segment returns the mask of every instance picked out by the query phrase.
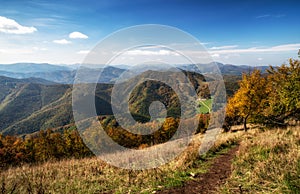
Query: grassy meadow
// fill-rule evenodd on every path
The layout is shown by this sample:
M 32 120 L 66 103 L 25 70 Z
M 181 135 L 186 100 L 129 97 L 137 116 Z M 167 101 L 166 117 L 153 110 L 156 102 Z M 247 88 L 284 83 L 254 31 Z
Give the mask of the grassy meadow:
M 262 132 L 258 129 L 249 131 L 249 133 L 245 134 L 240 142 L 240 147 L 236 157 L 232 165 L 233 172 L 227 182 L 219 191 L 222 193 L 237 193 L 241 191 L 248 193 L 300 193 L 300 126 L 296 127 L 289 127 L 286 129 L 281 129 L 279 128 Z
M 4 193 L 154 193 L 158 190 L 163 190 L 168 188 L 181 186 L 185 181 L 192 180 L 194 175 L 207 172 L 212 161 L 216 157 L 220 154 L 239 144 L 239 150 L 232 164 L 233 172 L 225 184 L 219 189 L 218 193 L 237 193 L 241 191 L 248 193 L 295 193 L 299 192 L 300 160 L 300 132 L 299 127 L 290 127 L 286 129 L 263 130 L 258 128 L 251 129 L 247 132 L 239 131 L 232 133 L 224 133 L 220 134 L 212 149 L 204 155 L 199 156 L 198 152 L 202 137 L 202 134 L 195 135 L 189 147 L 179 156 L 173 161 L 158 168 L 145 170 L 130 170 L 120 169 L 109 165 L 94 157 L 82 159 L 71 159 L 59 161 L 50 161 L 36 165 L 25 165 L 8 169 L 1 172 L 0 177 L 0 190 Z
M 238 140 L 239 133 L 230 134 L 221 134 L 219 139 L 212 150 L 204 156 L 199 156 L 198 152 L 202 137 L 201 134 L 196 135 L 187 149 L 173 161 L 158 168 L 145 170 L 130 170 L 120 169 L 106 164 L 97 158 L 73 159 L 58 161 L 48 162 L 38 165 L 25 165 L 9 169 L 1 172 L 0 177 L 0 189 L 6 193 L 150 193 L 172 187 L 181 186 L 184 181 L 191 180 L 195 174 L 205 173 L 211 164 L 211 160 L 220 153 L 227 151 L 229 147 L 234 146 Z

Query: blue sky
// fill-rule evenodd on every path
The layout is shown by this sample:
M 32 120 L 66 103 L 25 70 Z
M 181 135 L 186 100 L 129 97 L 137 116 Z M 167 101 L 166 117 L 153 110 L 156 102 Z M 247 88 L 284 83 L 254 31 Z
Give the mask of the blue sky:
M 167 0 L 163 1 L 153 0 L 133 0 L 129 1 L 121 0 L 89 0 L 81 1 L 77 0 L 69 1 L 54 0 L 50 1 L 33 0 L 29 1 L 25 0 L 0 0 L 0 63 L 31 62 L 43 62 L 59 64 L 66 64 L 81 63 L 88 52 L 96 46 L 98 42 L 114 31 L 134 25 L 145 24 L 160 24 L 173 26 L 189 33 L 202 42 L 215 61 L 234 64 L 265 65 L 278 65 L 284 62 L 290 57 L 297 58 L 297 52 L 300 47 L 300 19 L 299 12 L 300 2 L 288 0 L 283 1 L 269 0 L 252 1 L 222 0 L 201 1 Z

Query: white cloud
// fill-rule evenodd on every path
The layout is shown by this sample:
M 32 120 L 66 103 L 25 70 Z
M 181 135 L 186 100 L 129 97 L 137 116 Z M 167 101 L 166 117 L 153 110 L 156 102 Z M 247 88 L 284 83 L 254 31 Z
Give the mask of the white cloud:
M 287 44 L 270 47 L 255 47 L 243 49 L 224 49 L 220 50 L 210 51 L 211 54 L 224 54 L 241 53 L 257 53 L 272 52 L 276 52 L 293 51 L 298 51 L 298 50 L 300 47 L 300 43 L 295 43 L 297 44 Z
M 47 51 L 49 49 L 42 47 L 44 48 L 36 47 L 37 46 L 33 47 L 33 50 L 38 51 Z
M 163 50 L 163 49 L 155 51 L 147 50 L 141 50 L 137 49 L 135 50 L 131 50 L 126 52 L 127 55 L 144 55 L 149 56 L 153 55 L 157 56 L 172 55 L 178 56 L 178 53 L 172 52 L 168 50 Z
M 219 58 L 220 56 L 220 54 L 214 53 L 216 54 L 212 54 L 211 57 L 215 58 Z
M 11 34 L 25 34 L 32 33 L 36 31 L 38 30 L 34 27 L 29 27 L 23 26 L 16 22 L 15 20 L 11 19 L 1 16 L 0 17 L 0 32 Z
M 53 43 L 65 45 L 67 44 L 71 44 L 72 42 L 65 39 L 62 39 L 58 40 L 54 40 Z
M 77 54 L 84 54 L 84 55 L 89 53 L 91 51 L 87 50 L 80 50 L 82 51 L 78 51 Z
M 34 53 L 34 49 L 24 48 L 8 48 L 6 49 L 0 49 L 0 53 L 3 54 L 16 54 L 14 53 L 23 54 L 30 54 Z
M 209 49 L 211 50 L 216 50 L 229 49 L 237 48 L 239 46 L 237 45 L 227 45 L 229 46 L 225 46 L 213 47 Z
M 270 17 L 273 18 L 281 18 L 287 16 L 284 14 L 279 14 L 275 15 L 267 14 L 263 14 L 265 15 L 260 15 L 255 18 L 257 19 L 270 18 Z
M 269 14 L 263 14 L 265 15 L 260 15 L 256 17 L 257 19 L 271 17 L 271 15 Z
M 88 36 L 80 32 L 73 32 L 69 34 L 69 38 L 74 39 L 87 39 L 88 37 Z

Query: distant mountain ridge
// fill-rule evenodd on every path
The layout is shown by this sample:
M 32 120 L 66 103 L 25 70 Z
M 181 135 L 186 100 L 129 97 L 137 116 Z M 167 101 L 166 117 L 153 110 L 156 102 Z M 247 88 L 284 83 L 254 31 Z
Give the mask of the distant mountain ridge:
M 68 71 L 72 69 L 66 66 L 54 65 L 46 63 L 16 63 L 14 64 L 0 64 L 0 71 L 4 71 L 14 73 L 28 73 L 47 72 L 64 71 Z
M 3 76 L 20 79 L 29 78 L 40 78 L 52 82 L 64 84 L 72 84 L 75 78 L 77 69 L 81 66 L 79 65 L 55 65 L 44 63 L 39 64 L 37 63 L 15 63 L 17 64 L 1 65 L 0 63 L 0 76 Z M 191 64 L 183 65 L 174 65 L 178 68 L 187 71 L 200 73 L 215 72 L 219 71 L 224 75 L 242 75 L 242 73 L 247 73 L 256 69 L 260 69 L 263 73 L 269 66 L 259 66 L 255 67 L 251 66 L 243 65 L 240 66 L 236 65 L 217 63 L 210 63 L 208 64 L 199 64 L 195 65 Z M 92 77 L 97 77 L 102 73 L 97 83 L 111 83 L 115 81 L 123 72 L 131 67 L 127 65 L 112 66 L 98 65 L 85 65 L 81 67 L 81 73 L 86 74 L 87 82 Z
M 73 67 L 65 66 L 61 66 L 48 64 L 20 63 L 15 64 L 5 65 L 0 65 L 0 76 L 10 77 L 18 79 L 31 78 L 39 78 L 50 81 L 49 82 L 64 84 L 73 84 L 76 74 L 77 70 Z M 102 68 L 97 68 L 100 66 L 95 66 L 95 68 L 89 67 L 82 67 L 80 72 L 86 74 L 85 78 L 98 77 L 102 73 L 98 81 L 100 83 L 111 83 L 126 70 L 115 67 L 110 66 Z
M 199 73 L 219 72 L 223 75 L 242 75 L 242 73 L 247 73 L 251 72 L 255 69 L 258 69 L 264 72 L 270 67 L 268 66 L 255 66 L 239 65 L 225 64 L 219 63 L 215 62 L 217 63 L 200 64 L 194 65 L 195 64 L 182 65 L 177 67 L 183 70 L 190 71 L 191 71 Z

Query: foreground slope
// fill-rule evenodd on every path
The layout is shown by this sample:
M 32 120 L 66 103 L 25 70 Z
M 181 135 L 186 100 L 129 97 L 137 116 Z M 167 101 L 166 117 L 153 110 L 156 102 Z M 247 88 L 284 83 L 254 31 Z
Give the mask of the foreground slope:
M 42 164 L 33 166 L 27 165 L 20 167 L 14 168 L 1 172 L 1 176 L 0 183 L 8 194 L 13 190 L 20 193 L 29 191 L 35 193 L 41 192 L 62 193 L 150 193 L 167 190 L 177 187 L 179 189 L 186 185 L 186 181 L 198 181 L 197 177 L 202 177 L 203 174 L 210 173 L 209 169 L 213 158 L 222 158 L 222 155 L 232 148 L 235 144 L 239 143 L 239 149 L 235 158 L 232 164 L 233 171 L 228 180 L 226 180 L 224 185 L 219 188 L 218 193 L 295 193 L 299 192 L 299 178 L 300 174 L 299 165 L 300 158 L 299 146 L 300 134 L 299 127 L 291 127 L 287 129 L 279 129 L 264 131 L 257 129 L 250 130 L 246 133 L 244 132 L 226 133 L 220 134 L 213 148 L 207 154 L 200 157 L 198 155 L 198 150 L 201 143 L 202 135 L 196 135 L 188 148 L 172 162 L 155 169 L 143 170 L 135 171 L 116 168 L 108 165 L 96 158 L 89 158 L 77 160 L 67 160 L 55 162 L 49 162 Z M 188 191 L 202 193 L 195 187 L 191 187 Z M 205 182 L 199 180 L 198 186 Z M 163 144 L 157 146 L 166 146 Z M 221 164 L 218 168 L 222 168 Z

